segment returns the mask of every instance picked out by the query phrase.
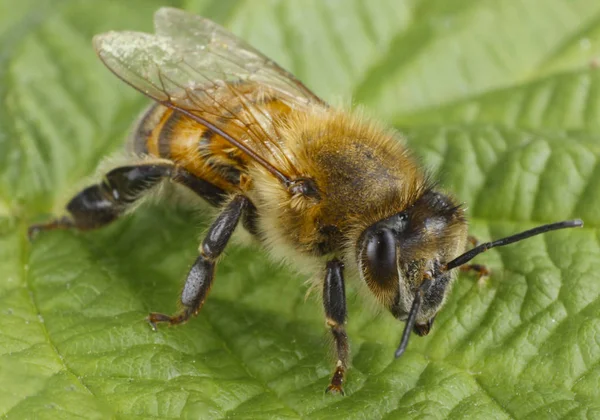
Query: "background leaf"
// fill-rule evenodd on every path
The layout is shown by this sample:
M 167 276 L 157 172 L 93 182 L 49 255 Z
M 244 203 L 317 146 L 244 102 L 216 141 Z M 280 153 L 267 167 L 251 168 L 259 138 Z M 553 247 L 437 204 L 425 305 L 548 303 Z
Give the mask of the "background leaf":
M 364 298 L 349 293 L 349 323 L 353 360 L 344 399 L 323 395 L 332 367 L 320 301 L 304 298 L 303 277 L 269 262 L 260 249 L 232 245 L 218 268 L 216 284 L 202 313 L 188 325 L 151 332 L 143 319 L 150 310 L 173 312 L 184 273 L 196 254 L 198 236 L 210 220 L 210 215 L 160 203 L 150 205 L 104 229 L 90 233 L 52 232 L 29 244 L 25 235 L 28 223 L 61 212 L 62 206 L 106 156 L 120 149 L 130 124 L 147 101 L 110 74 L 96 58 L 89 43 L 93 34 L 114 29 L 151 30 L 151 14 L 163 3 L 156 0 L 77 0 L 0 2 L 0 324 L 0 414 L 8 418 L 424 418 L 600 418 L 600 168 L 600 2 L 584 0 L 522 0 L 304 1 L 181 0 L 171 4 L 219 21 L 288 68 L 326 99 L 338 104 L 352 99 L 405 132 L 409 145 L 443 185 L 468 205 L 472 233 L 483 241 L 556 219 L 582 217 L 586 228 L 550 234 L 483 255 L 477 260 L 493 269 L 493 276 L 483 284 L 461 275 L 428 338 L 414 338 L 404 358 L 394 361 L 392 356 L 403 325 L 367 309 Z

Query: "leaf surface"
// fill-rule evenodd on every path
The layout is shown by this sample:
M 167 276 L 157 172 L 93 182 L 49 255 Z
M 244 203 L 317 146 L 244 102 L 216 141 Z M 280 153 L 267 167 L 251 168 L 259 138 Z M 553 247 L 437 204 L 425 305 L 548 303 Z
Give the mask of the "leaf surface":
M 158 203 L 147 205 L 105 229 L 88 233 L 54 232 L 41 235 L 32 245 L 26 239 L 27 224 L 59 213 L 71 194 L 86 184 L 103 158 L 119 151 L 131 123 L 146 102 L 143 97 L 114 78 L 96 59 L 90 43 L 92 35 L 109 30 L 151 30 L 151 13 L 163 4 L 155 0 L 35 2 L 0 3 L 0 239 L 0 414 L 8 418 L 358 418 L 600 418 L 600 94 L 600 2 L 585 0 L 546 0 L 542 8 L 536 0 L 328 1 L 311 0 L 307 2 L 190 0 L 171 3 L 218 21 L 298 75 L 314 91 L 333 103 L 359 103 L 404 133 L 408 144 L 444 187 L 467 204 L 472 234 L 485 241 L 554 220 L 581 217 L 586 228 L 553 233 L 484 254 L 476 262 L 487 264 L 494 273 L 483 283 L 461 274 L 429 337 L 412 339 L 407 353 L 399 360 L 392 359 L 403 324 L 366 308 L 365 299 L 351 291 L 348 297 L 352 363 L 344 399 L 323 394 L 332 366 L 321 306 L 316 298 L 305 299 L 304 278 L 271 262 L 256 248 L 232 244 L 218 267 L 215 285 L 200 315 L 186 325 L 152 332 L 144 320 L 149 311 L 173 312 L 183 278 L 196 253 L 199 236 L 211 220 L 211 213 Z

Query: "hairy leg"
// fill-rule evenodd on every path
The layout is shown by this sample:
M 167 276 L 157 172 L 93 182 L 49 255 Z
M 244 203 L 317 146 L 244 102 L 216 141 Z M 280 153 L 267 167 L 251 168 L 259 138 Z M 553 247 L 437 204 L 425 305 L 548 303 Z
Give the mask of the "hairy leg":
M 197 177 L 185 170 L 167 162 L 159 162 L 119 167 L 108 172 L 100 183 L 87 187 L 72 198 L 66 207 L 69 215 L 43 224 L 32 225 L 29 229 L 30 238 L 34 236 L 41 231 L 47 230 L 75 228 L 81 230 L 89 230 L 98 228 L 106 225 L 117 219 L 121 215 L 146 193 L 165 179 L 170 179 L 189 188 L 214 206 L 220 205 L 226 197 L 226 192 L 208 182 Z

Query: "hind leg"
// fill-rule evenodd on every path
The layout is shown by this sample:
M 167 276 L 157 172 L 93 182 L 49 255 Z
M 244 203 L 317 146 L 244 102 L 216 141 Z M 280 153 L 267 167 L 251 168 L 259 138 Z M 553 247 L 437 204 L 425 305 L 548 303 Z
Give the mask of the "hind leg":
M 161 162 L 118 167 L 107 173 L 101 182 L 86 188 L 72 198 L 66 207 L 69 215 L 43 224 L 31 225 L 28 232 L 30 238 L 34 236 L 39 232 L 47 230 L 75 228 L 81 230 L 90 230 L 104 226 L 115 220 L 120 216 L 135 202 L 151 189 L 166 179 L 170 179 L 187 187 L 213 205 L 218 206 L 224 201 L 226 194 L 223 190 L 170 163 Z

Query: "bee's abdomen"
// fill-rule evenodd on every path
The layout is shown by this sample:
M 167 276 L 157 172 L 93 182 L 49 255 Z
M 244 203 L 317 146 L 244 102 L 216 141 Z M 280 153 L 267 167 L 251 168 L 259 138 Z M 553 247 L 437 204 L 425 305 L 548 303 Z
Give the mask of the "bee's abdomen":
M 153 132 L 160 126 L 165 114 L 170 113 L 169 109 L 157 103 L 153 103 L 150 107 L 147 108 L 138 120 L 134 129 L 130 140 L 132 147 L 134 153 L 138 155 L 147 155 L 152 154 L 148 143 L 153 139 Z
M 133 132 L 132 139 L 133 150 L 135 154 L 152 156 L 172 161 L 197 176 L 227 191 L 233 191 L 239 186 L 241 174 L 247 170 L 247 161 L 242 152 L 234 148 L 223 138 L 199 123 L 173 110 L 158 104 L 154 104 L 143 114 Z
M 153 104 L 143 114 L 134 130 L 132 138 L 133 150 L 137 155 L 145 155 L 170 160 L 197 176 L 227 191 L 238 191 L 241 177 L 253 163 L 252 159 L 226 139 L 212 131 L 201 123 L 177 111 L 159 104 Z M 288 101 L 274 92 L 267 92 L 254 82 L 241 82 L 232 84 L 230 97 L 225 96 L 220 99 L 221 105 L 216 107 L 206 103 L 205 111 L 217 119 L 214 125 L 239 142 L 246 142 L 249 149 L 266 160 L 271 160 L 274 166 L 281 165 L 278 169 L 295 169 L 284 166 L 290 163 L 284 151 L 286 144 L 278 135 L 278 128 L 285 124 L 293 110 Z

